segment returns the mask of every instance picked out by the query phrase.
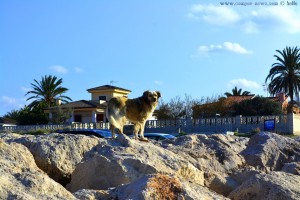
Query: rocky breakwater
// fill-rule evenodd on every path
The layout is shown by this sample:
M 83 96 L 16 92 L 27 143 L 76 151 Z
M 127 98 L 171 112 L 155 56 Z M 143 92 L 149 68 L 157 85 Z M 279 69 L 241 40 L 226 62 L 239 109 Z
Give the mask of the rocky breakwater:
M 82 199 L 86 200 L 99 199 L 246 199 L 287 199 L 300 199 L 300 145 L 299 141 L 271 133 L 260 132 L 249 139 L 218 134 L 214 135 L 202 135 L 198 134 L 188 135 L 160 142 L 147 142 L 136 141 L 122 135 L 113 140 L 77 135 L 53 134 L 37 136 L 21 135 L 7 133 L 0 135 L 0 199 Z

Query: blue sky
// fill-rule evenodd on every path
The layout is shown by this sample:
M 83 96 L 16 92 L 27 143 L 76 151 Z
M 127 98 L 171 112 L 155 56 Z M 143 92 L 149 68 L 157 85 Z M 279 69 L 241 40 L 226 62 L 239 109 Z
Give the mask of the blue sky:
M 279 5 L 255 5 L 255 1 L 242 1 L 253 4 L 248 6 L 238 5 L 221 5 L 222 1 L 206 0 L 199 1 L 191 0 L 141 1 L 128 0 L 124 1 L 78 0 L 25 1 L 9 0 L 0 0 L 0 78 L 1 82 L 0 105 L 0 116 L 14 109 L 18 109 L 28 104 L 25 95 L 34 79 L 40 80 L 43 75 L 53 75 L 63 79 L 63 86 L 69 89 L 67 95 L 74 100 L 90 99 L 90 95 L 85 89 L 108 84 L 113 81 L 115 86 L 126 88 L 133 91 L 128 97 L 134 98 L 139 96 L 146 90 L 160 90 L 164 101 L 168 101 L 175 96 L 191 95 L 194 99 L 209 96 L 223 94 L 236 86 L 255 94 L 266 95 L 262 85 L 272 64 L 276 61 L 273 56 L 277 49 L 282 50 L 287 46 L 299 46 L 300 36 L 300 2 L 294 1 L 297 5 L 287 5 L 288 1 L 274 1 Z

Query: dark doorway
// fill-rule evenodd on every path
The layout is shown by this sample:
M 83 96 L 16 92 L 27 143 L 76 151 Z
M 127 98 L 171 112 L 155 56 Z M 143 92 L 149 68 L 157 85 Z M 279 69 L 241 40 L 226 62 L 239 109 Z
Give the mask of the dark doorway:
M 104 114 L 97 114 L 96 119 L 97 123 L 98 122 L 104 121 Z
M 77 122 L 82 122 L 82 116 L 80 115 L 75 115 L 74 117 L 74 121 Z

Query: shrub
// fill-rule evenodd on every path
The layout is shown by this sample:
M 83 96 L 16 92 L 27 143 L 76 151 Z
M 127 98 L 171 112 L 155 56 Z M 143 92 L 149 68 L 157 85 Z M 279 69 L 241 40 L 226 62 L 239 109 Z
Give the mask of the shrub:
M 255 134 L 261 132 L 260 128 L 258 127 L 256 128 L 254 128 L 251 132 L 251 134 Z
M 180 194 L 182 191 L 182 187 L 178 179 L 174 177 L 171 177 L 167 175 L 159 174 L 157 174 L 151 178 L 150 181 L 147 186 L 151 189 L 155 190 L 154 191 L 153 195 L 153 199 L 176 200 L 175 199 L 177 200 L 179 198 Z

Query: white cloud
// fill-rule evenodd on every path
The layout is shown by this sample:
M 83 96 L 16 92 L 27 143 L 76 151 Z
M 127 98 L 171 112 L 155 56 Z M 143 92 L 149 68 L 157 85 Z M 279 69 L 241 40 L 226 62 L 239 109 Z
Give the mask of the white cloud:
M 76 67 L 74 68 L 75 72 L 80 73 L 84 72 L 84 70 L 82 68 Z
M 229 83 L 227 85 L 228 88 L 232 88 L 236 86 L 239 88 L 256 89 L 261 89 L 262 87 L 262 85 L 254 81 L 251 81 L 244 78 L 240 78 L 242 79 L 236 79 L 229 81 Z
M 153 82 L 157 85 L 163 85 L 165 83 L 162 81 L 156 80 Z
M 67 68 L 64 67 L 59 65 L 53 65 L 55 66 L 50 66 L 50 69 L 60 74 L 66 74 L 68 72 Z
M 21 91 L 28 93 L 27 92 L 31 90 L 31 88 L 26 88 L 28 87 L 21 86 L 20 90 L 21 88 Z
M 300 9 L 297 11 L 294 9 L 290 7 L 277 6 L 274 6 L 270 7 L 262 8 L 256 11 L 251 13 L 251 20 L 258 26 L 262 28 L 265 28 L 273 30 L 277 30 L 287 32 L 291 34 L 299 33 L 300 31 Z
M 250 54 L 253 52 L 249 50 L 248 50 L 240 45 L 241 44 L 229 42 L 225 42 L 221 45 L 213 45 L 215 44 L 208 45 L 204 45 L 200 46 L 197 50 L 197 55 L 207 55 L 208 53 L 223 52 L 232 52 L 238 54 Z
M 0 103 L 1 103 L 1 107 L 7 109 L 12 110 L 16 109 L 20 109 L 20 108 L 24 107 L 26 100 L 23 98 L 19 99 L 7 96 L 1 96 Z
M 252 52 L 243 47 L 239 44 L 238 43 L 224 42 L 224 44 L 223 44 L 225 49 L 232 52 L 239 54 L 248 54 L 252 53 Z
M 246 33 L 258 33 L 264 31 L 275 31 L 286 32 L 292 34 L 300 33 L 300 8 L 297 6 L 261 6 L 259 7 L 254 5 L 248 9 L 236 9 L 239 7 L 231 7 L 211 5 L 206 5 L 198 4 L 192 6 L 189 11 L 187 15 L 189 19 L 196 20 L 201 20 L 207 23 L 215 26 L 219 26 L 234 27 L 242 30 Z M 255 9 L 254 11 L 253 6 Z
M 245 22 L 242 28 L 243 28 L 244 32 L 247 33 L 251 34 L 254 33 L 259 33 L 260 31 L 259 32 L 259 27 L 257 23 L 256 23 L 251 20 L 246 22 Z
M 201 19 L 210 24 L 224 26 L 236 23 L 240 20 L 240 17 L 237 12 L 232 9 L 228 7 L 223 7 L 212 5 L 205 6 L 200 4 L 191 7 L 190 11 L 187 16 L 192 19 Z

